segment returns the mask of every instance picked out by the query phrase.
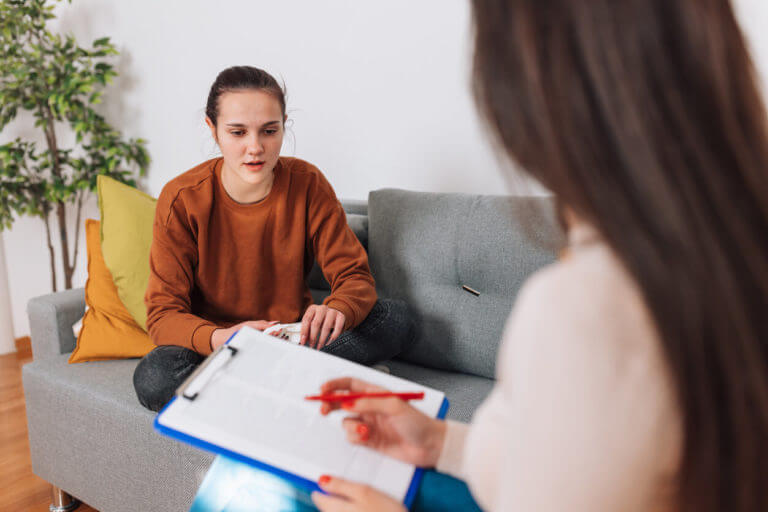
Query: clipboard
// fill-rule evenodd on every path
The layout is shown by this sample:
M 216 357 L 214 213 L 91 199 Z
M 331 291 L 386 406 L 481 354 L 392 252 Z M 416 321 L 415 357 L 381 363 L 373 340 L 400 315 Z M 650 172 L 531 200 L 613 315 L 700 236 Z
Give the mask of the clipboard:
M 316 482 L 320 474 L 334 474 L 378 488 L 410 506 L 418 489 L 424 470 L 381 455 L 369 449 L 347 443 L 341 424 L 347 412 L 337 411 L 325 417 L 319 414 L 319 404 L 305 401 L 302 397 L 315 393 L 324 380 L 347 375 L 367 380 L 394 391 L 425 391 L 425 400 L 410 403 L 432 417 L 444 418 L 450 404 L 442 392 L 303 346 L 292 344 L 245 326 L 208 357 L 181 385 L 173 398 L 154 419 L 154 427 L 160 433 L 209 452 L 223 455 L 274 474 L 309 492 L 320 490 Z M 300 446 L 288 446 L 298 438 Z

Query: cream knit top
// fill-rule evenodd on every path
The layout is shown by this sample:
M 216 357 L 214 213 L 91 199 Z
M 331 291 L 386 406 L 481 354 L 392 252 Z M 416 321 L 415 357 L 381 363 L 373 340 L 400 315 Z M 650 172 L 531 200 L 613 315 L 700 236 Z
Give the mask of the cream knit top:
M 497 361 L 497 383 L 469 425 L 449 421 L 446 441 L 436 469 L 465 479 L 475 499 L 485 510 L 546 512 L 657 511 L 674 509 L 674 481 L 681 453 L 682 425 L 671 379 L 665 364 L 660 340 L 636 284 L 607 245 L 603 243 L 590 226 L 581 223 L 570 230 L 568 257 L 536 273 L 523 287 L 507 323 Z

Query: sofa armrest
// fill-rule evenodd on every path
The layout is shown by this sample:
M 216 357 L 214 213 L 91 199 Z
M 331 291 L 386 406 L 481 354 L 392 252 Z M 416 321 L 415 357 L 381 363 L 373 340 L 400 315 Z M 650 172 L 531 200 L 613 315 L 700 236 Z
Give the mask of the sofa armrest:
M 33 356 L 35 360 L 46 358 L 72 351 L 75 347 L 75 339 L 72 327 L 84 314 L 85 306 L 84 288 L 79 288 L 37 297 L 30 300 L 27 306 L 27 312 L 30 325 Z

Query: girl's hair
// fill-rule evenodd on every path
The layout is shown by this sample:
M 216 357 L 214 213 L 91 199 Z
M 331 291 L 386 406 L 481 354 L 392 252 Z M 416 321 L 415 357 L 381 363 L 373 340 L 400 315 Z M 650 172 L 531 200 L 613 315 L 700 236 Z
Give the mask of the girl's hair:
M 219 110 L 219 99 L 221 95 L 227 92 L 243 90 L 262 90 L 274 96 L 281 106 L 282 115 L 285 116 L 286 111 L 285 92 L 284 87 L 280 86 L 273 76 L 261 69 L 250 66 L 232 66 L 219 73 L 210 89 L 206 106 L 206 115 L 216 127 Z
M 684 423 L 683 455 L 676 490 L 680 511 L 759 511 L 768 506 L 768 247 L 768 140 L 766 116 L 745 42 L 728 0 L 473 0 L 475 38 L 474 83 L 476 100 L 504 150 L 578 215 L 595 226 L 638 284 L 656 324 Z

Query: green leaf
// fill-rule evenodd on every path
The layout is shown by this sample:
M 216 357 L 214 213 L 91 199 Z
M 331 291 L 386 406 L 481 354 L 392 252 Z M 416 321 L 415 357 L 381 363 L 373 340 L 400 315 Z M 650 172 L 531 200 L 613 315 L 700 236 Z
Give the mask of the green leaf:
M 0 145 L 0 229 L 9 226 L 18 215 L 48 215 L 57 203 L 73 202 L 76 191 L 95 188 L 98 173 L 108 174 L 123 182 L 133 183 L 136 176 L 145 174 L 149 159 L 143 139 L 126 139 L 91 107 L 102 101 L 102 87 L 110 83 L 118 75 L 112 64 L 95 58 L 119 54 L 108 36 L 96 39 L 92 48 L 81 48 L 72 34 L 56 34 L 47 29 L 46 20 L 55 18 L 56 10 L 49 0 L 0 0 L 0 130 L 16 116 L 19 108 L 33 111 L 35 134 L 29 137 L 42 137 L 44 129 L 54 129 L 41 111 L 49 109 L 55 120 L 66 121 L 75 133 L 75 140 L 57 137 L 60 176 L 53 174 L 53 154 L 46 144 L 39 152 L 34 143 L 18 138 L 11 143 Z

